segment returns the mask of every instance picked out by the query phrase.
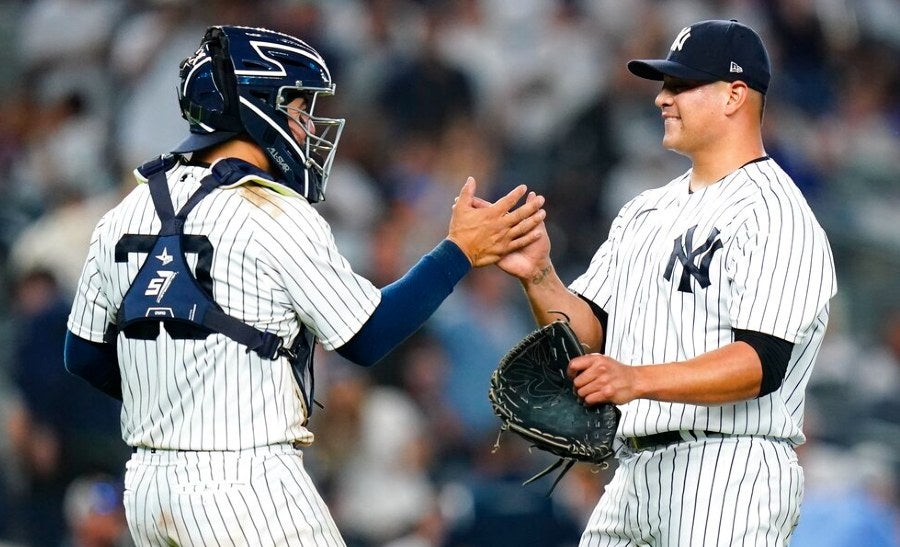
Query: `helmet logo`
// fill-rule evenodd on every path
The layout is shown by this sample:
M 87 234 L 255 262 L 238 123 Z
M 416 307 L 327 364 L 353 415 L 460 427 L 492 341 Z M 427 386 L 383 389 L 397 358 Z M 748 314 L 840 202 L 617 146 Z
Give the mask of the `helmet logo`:
M 282 63 L 273 57 L 268 53 L 274 50 L 283 51 L 303 56 L 314 61 L 321 66 L 324 66 L 324 59 L 317 53 L 298 48 L 276 43 L 251 40 L 249 44 L 261 59 L 267 61 L 271 67 L 263 70 L 249 70 L 235 69 L 234 74 L 240 76 L 260 76 L 283 77 L 287 76 L 287 71 Z M 330 76 L 324 71 L 320 69 L 323 81 L 330 82 Z

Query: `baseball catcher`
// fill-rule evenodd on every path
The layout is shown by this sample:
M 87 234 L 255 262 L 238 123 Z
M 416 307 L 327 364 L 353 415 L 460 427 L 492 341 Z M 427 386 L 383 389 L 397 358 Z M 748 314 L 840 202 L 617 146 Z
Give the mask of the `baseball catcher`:
M 533 446 L 559 456 L 559 460 L 524 483 L 528 484 L 560 467 L 564 466 L 551 487 L 548 495 L 567 471 L 579 460 L 606 467 L 606 460 L 613 455 L 612 445 L 619 419 L 619 411 L 614 404 L 585 405 L 578 397 L 566 372 L 569 362 L 584 353 L 581 343 L 567 321 L 557 320 L 528 335 L 504 356 L 492 376 L 488 395 L 493 409 L 502 422 L 501 431 L 510 430 L 531 442 Z

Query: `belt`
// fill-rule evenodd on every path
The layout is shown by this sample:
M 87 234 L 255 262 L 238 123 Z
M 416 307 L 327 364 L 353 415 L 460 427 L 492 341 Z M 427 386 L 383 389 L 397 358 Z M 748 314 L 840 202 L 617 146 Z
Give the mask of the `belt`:
M 192 450 L 170 449 L 163 449 L 141 446 L 131 447 L 132 453 L 143 452 L 153 454 L 165 452 L 177 453 L 200 452 L 238 452 L 242 450 L 225 450 L 221 451 L 209 450 Z M 244 449 L 248 451 L 260 451 L 270 447 L 285 447 L 295 450 L 299 450 L 305 448 L 305 445 L 299 440 L 289 442 L 281 443 L 274 445 L 268 445 Z
M 635 452 L 645 450 L 661 448 L 676 443 L 694 441 L 706 438 L 721 438 L 729 435 L 728 434 L 719 432 L 694 430 L 689 431 L 684 430 L 680 431 L 668 431 L 645 436 L 633 437 L 626 437 L 625 444 Z

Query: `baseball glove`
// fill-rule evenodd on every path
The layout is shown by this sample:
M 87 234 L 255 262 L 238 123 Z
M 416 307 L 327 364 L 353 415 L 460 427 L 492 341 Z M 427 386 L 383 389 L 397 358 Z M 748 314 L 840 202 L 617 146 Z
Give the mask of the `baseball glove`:
M 488 396 L 494 412 L 502 422 L 501 431 L 510 430 L 531 442 L 533 446 L 559 456 L 559 460 L 524 483 L 527 484 L 565 465 L 550 488 L 550 494 L 564 474 L 579 460 L 606 467 L 606 460 L 613 454 L 612 445 L 621 412 L 613 404 L 585 405 L 575 392 L 573 384 L 565 372 L 570 360 L 585 353 L 575 333 L 566 321 L 555 321 L 527 336 L 505 355 L 492 375 Z

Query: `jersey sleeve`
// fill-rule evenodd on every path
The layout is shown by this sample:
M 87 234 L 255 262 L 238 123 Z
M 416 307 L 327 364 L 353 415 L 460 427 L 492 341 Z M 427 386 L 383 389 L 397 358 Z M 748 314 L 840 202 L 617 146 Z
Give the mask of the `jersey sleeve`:
M 269 259 L 277 270 L 293 306 L 301 321 L 313 331 L 325 349 L 332 350 L 341 346 L 356 334 L 373 313 L 381 299 L 381 292 L 370 281 L 354 272 L 350 264 L 337 248 L 330 226 L 308 203 L 297 198 L 287 198 L 299 209 L 278 227 L 264 227 L 264 232 L 279 234 L 277 243 L 268 249 Z
M 731 279 L 731 294 L 730 313 L 733 328 L 761 332 L 795 343 L 801 340 L 810 329 L 821 311 L 836 291 L 835 273 L 831 251 L 826 235 L 810 213 L 801 207 L 791 207 L 789 202 L 767 202 L 751 208 L 729 243 L 726 258 L 726 268 Z
M 613 298 L 614 290 L 612 286 L 616 265 L 616 251 L 627 223 L 627 219 L 631 217 L 637 198 L 624 206 L 612 223 L 608 237 L 601 245 L 593 257 L 587 270 L 570 284 L 569 289 L 574 292 L 590 300 L 609 313 Z
M 92 342 L 103 342 L 107 327 L 114 322 L 114 310 L 104 293 L 102 289 L 102 275 L 98 267 L 99 263 L 98 258 L 102 252 L 102 235 L 105 229 L 106 217 L 103 217 L 95 228 L 91 238 L 87 257 L 78 282 L 72 307 L 67 324 L 68 328 L 74 335 Z

